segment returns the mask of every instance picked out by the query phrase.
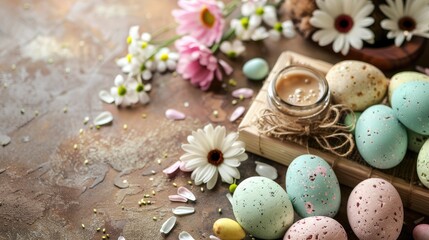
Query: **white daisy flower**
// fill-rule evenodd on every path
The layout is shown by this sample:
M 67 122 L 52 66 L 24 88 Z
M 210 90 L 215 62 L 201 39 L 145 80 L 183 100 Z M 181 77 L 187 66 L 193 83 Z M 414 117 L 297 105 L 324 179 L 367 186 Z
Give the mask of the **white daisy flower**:
M 257 1 L 249 1 L 242 4 L 241 11 L 242 15 L 246 17 L 249 17 L 249 21 L 252 26 L 260 26 L 262 22 L 262 21 L 267 24 L 271 26 L 275 24 L 276 21 L 277 23 L 277 16 L 275 7 L 272 5 L 267 5 L 267 1 L 265 0 L 259 0 Z
M 114 82 L 115 86 L 111 88 L 111 94 L 114 98 L 115 99 L 115 103 L 117 106 L 121 105 L 125 106 L 129 106 L 138 102 L 139 101 L 139 97 L 132 85 L 132 81 L 126 80 L 128 81 L 124 81 L 124 79 L 122 75 L 117 75 L 115 78 Z
M 325 46 L 333 42 L 333 48 L 334 52 L 341 52 L 344 56 L 348 53 L 351 46 L 356 49 L 362 49 L 364 40 L 370 43 L 374 42 L 374 34 L 368 27 L 374 23 L 374 19 L 368 16 L 374 11 L 374 6 L 369 0 L 316 0 L 316 3 L 319 9 L 315 10 L 310 20 L 310 24 L 320 29 L 313 34 L 312 39 L 318 42 L 320 46 Z
M 243 17 L 240 19 L 232 19 L 230 23 L 231 28 L 234 29 L 236 37 L 241 40 L 246 41 L 250 40 L 254 30 L 259 26 L 256 26 L 250 25 L 248 17 Z
M 127 38 L 128 50 L 129 53 L 135 55 L 137 55 L 139 51 L 140 46 L 139 45 L 139 37 L 140 39 L 139 30 L 139 26 L 131 26 L 129 30 L 129 34 Z
M 240 178 L 240 173 L 237 168 L 240 166 L 241 162 L 246 160 L 248 157 L 245 151 L 245 144 L 241 141 L 237 141 L 238 133 L 233 132 L 226 135 L 226 129 L 222 126 L 217 126 L 215 129 L 211 124 L 207 124 L 203 129 L 199 129 L 187 137 L 189 144 L 183 144 L 182 148 L 186 153 L 181 156 L 180 160 L 185 163 L 185 167 L 192 171 L 191 177 L 195 182 L 196 186 L 207 182 L 207 188 L 212 189 L 216 184 L 218 177 L 218 173 L 220 174 L 222 181 L 232 184 L 233 180 Z
M 138 98 L 138 100 L 141 104 L 145 104 L 149 103 L 150 99 L 149 96 L 146 91 L 148 91 L 150 88 L 147 87 L 138 81 L 132 80 L 129 84 L 129 88 L 134 90 L 137 94 Z
M 168 68 L 168 70 L 172 71 L 176 69 L 177 62 L 179 58 L 179 54 L 174 52 L 170 52 L 169 48 L 165 48 L 167 47 L 161 49 L 156 53 L 155 58 L 157 62 L 157 71 L 163 73 L 161 72 L 165 72 Z
M 263 26 L 256 28 L 255 30 L 252 34 L 251 39 L 254 41 L 259 41 L 264 39 L 270 36 L 269 35 L 269 34 L 265 27 L 261 27 Z
M 410 41 L 413 35 L 429 38 L 429 8 L 428 1 L 416 0 L 407 0 L 404 8 L 403 0 L 387 0 L 387 5 L 383 4 L 379 6 L 381 10 L 388 18 L 381 21 L 381 27 L 384 29 L 389 31 L 387 35 L 388 39 L 395 39 L 395 45 L 399 47 L 405 40 Z
M 232 43 L 228 41 L 224 41 L 220 46 L 220 50 L 229 57 L 232 58 L 238 57 L 240 55 L 245 51 L 245 47 L 241 41 L 237 39 L 235 39 Z
M 140 73 L 142 62 L 140 59 L 140 58 L 134 56 L 133 54 L 129 53 L 124 57 L 117 60 L 116 63 L 119 67 L 121 67 L 122 72 L 126 73 L 131 76 L 134 76 Z
M 278 41 L 282 35 L 287 38 L 292 38 L 296 36 L 296 32 L 292 21 L 290 20 L 288 20 L 282 23 L 280 22 L 275 23 L 273 27 L 274 28 L 269 31 L 270 37 L 272 39 Z

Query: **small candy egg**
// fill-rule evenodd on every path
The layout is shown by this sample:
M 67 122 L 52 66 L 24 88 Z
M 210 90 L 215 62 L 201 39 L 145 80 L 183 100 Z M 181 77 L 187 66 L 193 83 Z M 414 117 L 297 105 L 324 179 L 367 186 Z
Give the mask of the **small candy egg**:
M 352 190 L 347 203 L 347 215 L 349 223 L 353 231 L 360 240 L 372 240 L 377 239 L 396 240 L 400 234 L 403 224 L 403 219 L 404 215 L 402 202 L 399 194 L 392 184 L 383 179 L 377 178 L 370 178 L 361 182 Z
M 417 174 L 419 179 L 422 183 L 422 184 L 428 188 L 429 188 L 429 140 L 426 140 L 419 153 L 417 159 Z
M 391 168 L 399 164 L 403 159 L 407 150 L 408 142 L 406 129 L 398 120 L 395 116 L 393 110 L 387 106 L 383 105 L 375 105 L 363 111 L 357 122 L 355 132 L 355 140 L 357 148 L 360 154 L 367 163 L 376 168 L 383 169 Z
M 217 220 L 216 221 L 213 226 L 213 231 L 216 236 L 223 240 L 240 240 L 244 238 L 246 234 L 245 233 L 241 226 L 235 221 L 231 219 L 227 218 L 221 218 Z
M 425 81 L 429 82 L 429 76 L 422 73 L 410 71 L 403 71 L 405 72 L 400 72 L 392 76 L 392 77 L 389 83 L 388 90 L 388 95 L 389 103 L 393 102 L 392 101 L 392 97 L 393 93 L 401 84 L 413 81 Z
M 261 58 L 253 58 L 245 63 L 242 70 L 244 75 L 249 79 L 252 80 L 262 80 L 268 75 L 269 71 L 269 66 L 266 60 L 265 60 Z
M 347 114 L 345 118 L 344 119 L 344 125 L 348 126 L 352 126 L 351 131 L 353 135 L 355 134 L 355 130 L 357 121 L 362 113 L 360 112 L 354 112 L 354 117 L 352 113 Z
M 281 186 L 272 180 L 265 177 L 257 177 L 249 177 L 240 183 L 234 192 L 232 200 L 232 204 L 234 215 L 237 221 L 247 232 L 255 237 L 265 239 L 276 239 L 284 236 L 285 232 L 293 224 L 294 213 L 292 205 L 286 192 Z
M 429 82 L 415 81 L 411 82 L 408 82 L 399 86 L 393 94 L 391 104 L 397 118 L 408 128 L 412 130 L 417 133 L 424 135 L 429 135 Z
M 372 65 L 364 62 L 351 60 L 343 61 L 336 64 L 329 70 L 326 76 L 331 92 L 333 101 L 335 103 L 348 105 L 353 111 L 362 111 L 370 106 L 381 102 L 386 94 L 388 85 L 388 81 L 384 74 L 379 69 Z
M 342 225 L 335 220 L 331 218 L 323 216 L 314 216 L 310 217 L 304 218 L 296 222 L 289 228 L 284 237 L 283 240 L 300 239 L 315 239 L 324 240 L 322 239 L 331 240 L 347 240 L 347 235 L 345 230 Z
M 429 224 L 420 224 L 415 227 L 414 226 L 413 232 L 413 236 L 414 240 L 428 240 L 429 238 Z
M 419 153 L 420 150 L 427 139 L 429 139 L 429 136 L 425 136 L 415 132 L 409 129 L 407 129 L 408 141 L 408 149 L 414 152 Z
M 331 217 L 335 216 L 339 209 L 341 201 L 341 196 L 339 183 L 334 172 L 328 163 L 321 158 L 314 155 L 306 154 L 295 158 L 289 166 L 286 173 L 286 190 L 294 208 L 298 215 L 302 217 L 317 216 L 327 216 Z

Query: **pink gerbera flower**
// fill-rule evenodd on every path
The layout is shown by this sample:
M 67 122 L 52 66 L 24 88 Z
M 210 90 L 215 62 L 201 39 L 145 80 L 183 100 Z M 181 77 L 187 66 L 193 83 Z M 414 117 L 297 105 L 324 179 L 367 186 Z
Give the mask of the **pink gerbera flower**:
M 207 90 L 215 77 L 220 81 L 222 78 L 222 74 L 221 67 L 228 76 L 232 72 L 232 68 L 224 61 L 216 58 L 208 47 L 198 41 L 194 37 L 186 36 L 178 40 L 175 45 L 179 52 L 180 56 L 177 67 L 177 72 L 182 75 L 182 78 L 189 79 L 192 84 L 199 87 L 203 90 Z
M 210 46 L 221 39 L 224 27 L 224 21 L 221 8 L 216 1 L 210 0 L 179 0 L 178 5 L 183 9 L 177 10 L 173 10 L 172 14 L 176 19 L 179 24 L 177 28 L 177 33 L 183 35 L 190 35 L 194 37 L 203 44 Z

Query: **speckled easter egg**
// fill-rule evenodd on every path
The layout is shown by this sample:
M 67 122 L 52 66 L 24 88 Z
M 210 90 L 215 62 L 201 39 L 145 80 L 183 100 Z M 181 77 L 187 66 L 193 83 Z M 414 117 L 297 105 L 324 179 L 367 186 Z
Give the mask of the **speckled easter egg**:
M 413 236 L 414 240 L 429 240 L 429 224 L 420 224 L 415 227 L 414 226 L 413 232 Z
M 269 71 L 269 66 L 266 60 L 265 60 L 261 58 L 253 58 L 245 63 L 242 70 L 244 75 L 249 79 L 252 80 L 262 80 L 268 75 Z
M 399 122 L 391 108 L 384 105 L 375 105 L 363 111 L 357 122 L 355 132 L 355 140 L 357 148 L 360 154 L 367 163 L 376 168 L 383 169 L 391 168 L 399 164 L 403 159 L 406 153 L 408 144 L 406 128 Z
M 234 215 L 237 221 L 246 231 L 248 233 L 258 238 L 267 239 L 276 239 L 284 236 L 285 231 L 293 224 L 294 213 L 292 205 L 286 192 L 281 186 L 272 180 L 265 177 L 258 177 L 249 177 L 239 184 L 234 193 L 232 204 Z
M 392 76 L 389 83 L 388 90 L 388 97 L 390 104 L 391 102 L 393 93 L 401 84 L 413 81 L 424 81 L 429 82 L 429 76 L 422 73 L 411 71 L 403 71 L 405 72 L 400 72 Z
M 362 113 L 360 112 L 353 112 L 355 113 L 350 113 L 346 115 L 344 119 L 344 123 L 346 126 L 350 126 L 351 131 L 353 135 L 355 134 L 355 130 L 357 121 Z
M 360 240 L 372 240 L 376 239 L 395 240 L 397 239 L 402 229 L 404 213 L 403 210 L 403 205 L 399 194 L 392 184 L 383 179 L 377 178 L 370 178 L 361 182 L 352 190 L 347 203 L 347 215 L 349 223 L 353 231 Z
M 429 188 L 429 140 L 426 140 L 426 141 L 422 147 L 418 155 L 417 162 L 417 174 L 419 179 L 422 183 L 422 184 L 428 188 Z
M 429 136 L 425 136 L 415 132 L 409 129 L 407 129 L 408 141 L 408 149 L 414 152 L 419 153 L 419 152 L 421 149 L 426 140 L 429 139 Z
M 321 158 L 314 155 L 306 154 L 298 157 L 292 161 L 287 170 L 286 175 L 286 190 L 291 200 L 293 206 L 298 215 L 302 217 L 317 216 L 327 216 L 331 217 L 335 216 L 338 211 L 341 201 L 340 187 L 336 175 L 328 163 Z
M 284 237 L 283 240 L 287 240 L 296 239 L 294 240 L 302 239 L 306 239 L 311 240 L 315 239 L 324 240 L 347 240 L 347 235 L 345 230 L 341 224 L 335 220 L 329 217 L 321 216 L 313 216 L 311 217 L 304 218 L 296 222 L 289 228 Z
M 412 82 L 408 82 L 399 86 L 393 93 L 391 105 L 394 110 L 397 117 L 406 127 L 417 133 L 424 135 L 429 135 L 429 82 L 414 81 Z
M 334 103 L 345 104 L 355 111 L 362 111 L 370 106 L 381 102 L 387 91 L 388 81 L 383 73 L 379 69 L 372 65 L 364 62 L 351 60 L 347 60 L 335 64 L 328 72 L 326 76 L 331 92 L 333 101 Z

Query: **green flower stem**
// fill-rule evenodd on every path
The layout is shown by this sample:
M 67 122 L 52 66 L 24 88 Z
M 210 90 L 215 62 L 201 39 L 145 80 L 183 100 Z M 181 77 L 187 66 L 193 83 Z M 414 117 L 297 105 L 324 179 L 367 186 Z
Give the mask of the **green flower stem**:
M 234 0 L 230 2 L 226 5 L 225 6 L 223 13 L 224 17 L 226 18 L 235 10 L 237 6 L 240 2 L 240 0 Z
M 182 37 L 181 35 L 177 35 L 173 37 L 169 39 L 168 39 L 162 43 L 162 44 L 158 46 L 154 52 L 142 63 L 143 67 L 147 61 L 153 59 L 156 54 L 163 48 L 168 46 L 175 42 L 176 40 Z

